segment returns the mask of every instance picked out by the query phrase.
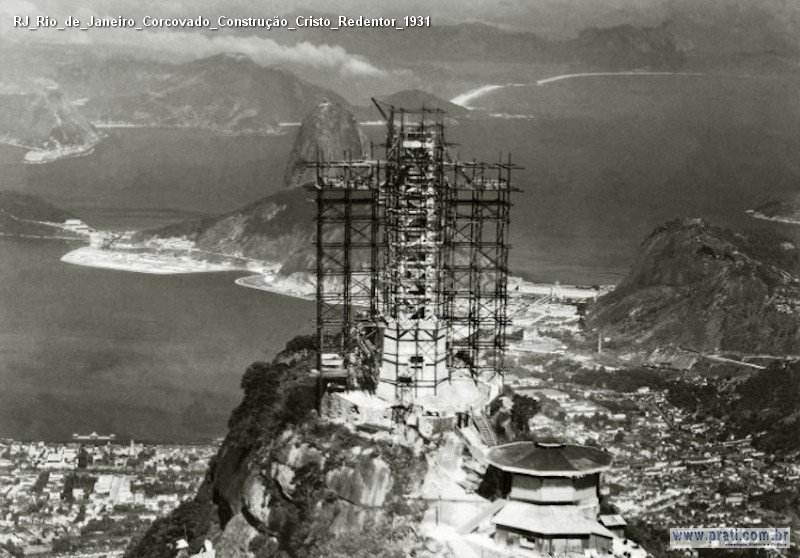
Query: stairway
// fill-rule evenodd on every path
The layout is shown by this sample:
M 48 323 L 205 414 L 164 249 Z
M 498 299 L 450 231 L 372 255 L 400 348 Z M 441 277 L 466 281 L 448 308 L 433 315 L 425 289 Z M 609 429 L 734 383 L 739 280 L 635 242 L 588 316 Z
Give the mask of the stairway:
M 461 535 L 466 535 L 477 529 L 483 521 L 497 514 L 504 507 L 507 502 L 505 499 L 498 499 L 493 502 L 475 517 L 470 520 L 457 530 L 457 533 Z
M 480 435 L 482 442 L 488 447 L 493 447 L 498 445 L 498 441 L 495 433 L 488 419 L 483 412 L 473 414 L 472 419 Z

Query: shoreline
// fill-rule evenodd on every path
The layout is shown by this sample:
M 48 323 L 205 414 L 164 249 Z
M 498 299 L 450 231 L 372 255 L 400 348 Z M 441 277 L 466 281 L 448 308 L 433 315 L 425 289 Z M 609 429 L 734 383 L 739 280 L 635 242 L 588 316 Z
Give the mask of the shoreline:
M 284 135 L 287 132 L 282 128 L 291 127 L 294 123 L 278 123 L 277 129 L 242 131 L 238 132 L 222 128 L 211 126 L 187 125 L 141 124 L 118 122 L 93 122 L 92 125 L 97 129 L 106 129 L 113 130 L 120 129 L 143 130 L 147 129 L 154 130 L 194 130 L 213 133 L 223 137 L 272 137 Z
M 94 141 L 84 145 L 65 148 L 57 148 L 49 150 L 31 149 L 24 155 L 23 162 L 27 164 L 45 164 L 61 160 L 89 156 L 94 152 L 98 144 L 102 141 L 102 137 Z
M 129 250 L 108 250 L 90 246 L 84 246 L 68 252 L 61 257 L 61 262 L 86 267 L 155 275 L 169 275 L 224 272 L 248 272 L 252 274 L 237 278 L 233 281 L 237 286 L 275 293 L 303 300 L 312 301 L 317 297 L 313 274 L 308 272 L 297 272 L 285 277 L 279 274 L 280 263 L 254 260 L 248 265 L 238 265 L 232 261 L 243 258 L 221 254 L 212 255 L 231 258 L 218 264 L 193 257 L 192 252 L 204 252 L 193 248 L 164 254 L 154 251 L 136 252 Z M 579 300 L 595 299 L 613 289 L 613 285 L 604 285 L 597 289 L 580 285 L 562 285 L 558 283 L 534 283 L 515 276 L 509 276 L 509 298 L 532 296 L 563 296 Z
M 59 260 L 68 264 L 90 268 L 156 275 L 180 275 L 202 273 L 235 272 L 249 272 L 254 274 L 236 278 L 234 284 L 243 287 L 270 292 L 304 300 L 314 300 L 316 293 L 315 287 L 310 281 L 311 274 L 296 273 L 288 277 L 278 277 L 277 270 L 280 264 L 264 261 L 258 265 L 237 265 L 230 261 L 215 263 L 191 257 L 191 251 L 187 250 L 184 255 L 164 254 L 153 252 L 137 252 L 122 250 L 106 250 L 91 246 L 84 246 L 67 252 Z M 236 259 L 233 255 L 230 260 Z
M 752 209 L 744 211 L 752 218 L 767 221 L 774 222 L 791 225 L 800 226 L 800 219 L 794 219 L 786 217 L 769 216 Z
M 186 250 L 183 255 L 163 254 L 152 251 L 144 252 L 136 252 L 124 250 L 106 250 L 91 246 L 84 246 L 65 253 L 59 260 L 65 263 L 84 267 L 153 275 L 184 275 L 202 273 L 237 272 L 248 272 L 252 274 L 234 279 L 234 284 L 243 287 L 270 292 L 304 300 L 314 300 L 316 293 L 315 287 L 310 281 L 311 274 L 296 273 L 288 277 L 279 277 L 277 271 L 281 264 L 260 260 L 258 264 L 244 265 L 237 265 L 232 261 L 240 258 L 229 256 L 230 260 L 216 263 L 192 257 L 191 250 Z
M 65 159 L 81 157 L 91 155 L 99 144 L 105 137 L 101 135 L 85 144 L 67 147 L 61 147 L 49 149 L 44 149 L 24 144 L 10 140 L 0 140 L 0 144 L 21 149 L 25 151 L 20 162 L 27 164 L 44 164 Z
M 63 255 L 60 260 L 65 263 L 86 267 L 159 275 L 171 275 L 195 273 L 203 273 L 246 270 L 245 268 L 237 267 L 230 264 L 217 264 L 192 258 L 188 255 L 179 257 L 151 252 L 138 253 L 119 250 L 104 250 L 91 246 L 86 246 L 71 251 Z
M 236 278 L 234 283 L 239 286 L 269 292 L 307 301 L 314 301 L 316 293 L 314 286 L 309 284 L 303 285 L 298 284 L 292 285 L 290 282 L 292 278 L 280 278 L 275 274 L 271 276 L 259 274 Z
M 48 240 L 68 241 L 75 242 L 86 243 L 85 239 L 77 237 L 50 235 L 38 235 L 26 234 L 10 233 L 0 232 L 0 238 L 20 238 L 25 239 Z
M 559 81 L 576 78 L 587 77 L 620 76 L 687 76 L 702 77 L 708 75 L 704 73 L 690 72 L 670 72 L 664 71 L 658 72 L 636 71 L 621 71 L 617 72 L 590 72 L 567 74 L 560 75 L 535 81 L 535 85 L 539 86 Z
M 528 87 L 541 86 L 560 81 L 577 78 L 590 77 L 619 76 L 683 76 L 704 77 L 710 74 L 695 72 L 652 72 L 631 70 L 629 71 L 607 72 L 587 72 L 566 74 L 562 74 L 537 80 L 531 83 L 520 83 L 490 84 L 475 88 L 460 94 L 450 99 L 451 103 L 461 106 L 470 110 L 475 110 L 475 107 L 471 106 L 471 102 L 493 91 L 510 87 Z

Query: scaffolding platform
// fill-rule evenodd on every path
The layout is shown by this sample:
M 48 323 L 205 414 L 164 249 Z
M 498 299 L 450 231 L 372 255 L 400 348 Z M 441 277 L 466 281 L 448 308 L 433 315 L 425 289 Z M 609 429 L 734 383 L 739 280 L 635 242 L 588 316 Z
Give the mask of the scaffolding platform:
M 508 278 L 508 234 L 512 170 L 516 169 L 509 159 L 493 163 L 454 160 L 447 151 L 443 110 L 424 108 L 412 111 L 376 103 L 388 127 L 382 158 L 313 162 L 317 179 L 312 187 L 317 203 L 317 239 L 316 244 L 318 369 L 325 371 L 322 360 L 336 354 L 342 370 L 361 370 L 360 378 L 373 377 L 377 394 L 392 405 L 409 407 L 424 402 L 424 408 L 452 412 L 486 399 L 479 386 L 503 376 L 505 366 Z M 320 390 L 324 389 L 324 371 L 320 378 Z

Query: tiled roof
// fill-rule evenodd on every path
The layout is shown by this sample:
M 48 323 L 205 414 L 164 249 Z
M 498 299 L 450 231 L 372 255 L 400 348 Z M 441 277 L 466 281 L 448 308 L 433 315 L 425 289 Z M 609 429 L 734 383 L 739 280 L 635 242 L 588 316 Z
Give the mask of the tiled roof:
M 611 455 L 601 450 L 585 446 L 558 444 L 549 444 L 529 442 L 517 442 L 492 448 L 487 457 L 489 463 L 502 470 L 512 472 L 542 476 L 561 476 L 574 477 L 593 473 L 608 469 L 611 463 Z

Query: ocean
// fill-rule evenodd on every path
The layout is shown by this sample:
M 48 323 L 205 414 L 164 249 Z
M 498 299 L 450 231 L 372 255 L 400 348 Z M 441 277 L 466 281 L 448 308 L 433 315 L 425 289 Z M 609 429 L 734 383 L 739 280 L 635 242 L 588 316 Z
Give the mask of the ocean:
M 476 106 L 506 117 L 466 119 L 447 129 L 452 151 L 463 157 L 494 161 L 510 152 L 518 165 L 511 232 L 511 271 L 532 280 L 578 284 L 611 284 L 623 277 L 643 237 L 658 224 L 674 218 L 699 216 L 731 228 L 774 227 L 800 244 L 800 228 L 756 221 L 743 214 L 746 209 L 800 191 L 800 103 L 796 79 L 675 76 L 621 76 L 566 80 L 539 87 L 499 88 L 475 101 Z M 240 398 L 239 381 L 248 363 L 271 358 L 292 336 L 312 331 L 314 303 L 235 286 L 236 273 L 154 276 L 69 266 L 58 259 L 72 247 L 66 242 L 0 239 L 0 437 L 62 440 L 73 432 L 99 431 L 149 440 L 174 441 L 204 440 L 224 434 L 227 417 Z M 0 147 L 0 188 L 28 191 L 72 212 L 97 228 L 143 228 L 233 210 L 281 188 L 283 162 L 291 146 L 293 131 L 278 137 L 231 137 L 193 130 L 105 129 L 108 136 L 91 155 L 40 165 L 22 165 L 20 149 Z M 383 129 L 367 126 L 368 136 L 379 142 Z
M 240 379 L 247 366 L 254 361 L 271 359 L 294 335 L 313 332 L 314 303 L 234 285 L 234 280 L 241 272 L 159 276 L 80 267 L 59 262 L 61 256 L 79 244 L 66 242 L 0 238 L 0 437 L 54 440 L 68 439 L 73 432 L 112 432 L 122 437 L 160 441 L 208 440 L 224 434 L 228 415 L 241 398 Z M 0 147 L 0 188 L 26 190 L 78 215 L 94 227 L 118 229 L 144 228 L 234 209 L 281 187 L 269 171 L 279 166 L 290 146 L 291 137 L 232 138 L 199 131 L 113 129 L 93 154 L 42 165 L 21 164 L 22 150 Z

